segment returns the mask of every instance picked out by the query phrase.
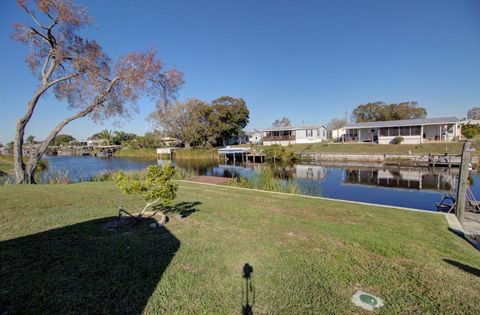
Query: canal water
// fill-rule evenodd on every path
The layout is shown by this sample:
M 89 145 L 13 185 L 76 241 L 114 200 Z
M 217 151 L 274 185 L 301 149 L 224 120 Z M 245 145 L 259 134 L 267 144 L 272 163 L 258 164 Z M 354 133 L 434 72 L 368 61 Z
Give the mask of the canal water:
M 228 177 L 249 177 L 259 173 L 263 167 L 270 167 L 274 169 L 275 176 L 286 181 L 295 181 L 303 193 L 316 196 L 397 206 L 436 211 L 435 202 L 439 202 L 444 194 L 450 190 L 455 181 L 458 174 L 458 169 L 438 168 L 433 169 L 423 168 L 394 168 L 359 166 L 328 166 L 309 164 L 296 164 L 277 166 L 261 164 L 243 166 L 237 165 L 220 165 L 213 161 L 176 161 L 176 166 L 193 172 L 199 175 L 206 175 Z M 45 178 L 57 172 L 65 174 L 73 181 L 85 181 L 100 173 L 118 170 L 141 170 L 152 164 L 160 164 L 166 162 L 148 159 L 132 158 L 106 158 L 87 156 L 56 156 L 47 158 L 49 165 L 49 170 L 40 175 Z M 480 197 L 480 176 L 472 175 L 473 184 L 471 187 L 474 194 Z

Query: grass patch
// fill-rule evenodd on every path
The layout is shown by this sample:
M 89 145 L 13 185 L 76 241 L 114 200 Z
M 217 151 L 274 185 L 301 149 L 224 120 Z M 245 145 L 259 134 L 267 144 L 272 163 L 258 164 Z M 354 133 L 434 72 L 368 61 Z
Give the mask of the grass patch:
M 12 156 L 8 156 L 0 155 L 0 172 L 7 173 L 13 173 L 14 169 L 13 161 L 13 157 Z
M 174 154 L 175 158 L 176 159 L 180 160 L 185 159 L 199 159 L 214 160 L 218 160 L 218 153 L 217 148 L 210 149 L 196 148 L 187 149 L 183 148 L 184 149 L 175 150 Z
M 283 179 L 276 177 L 273 170 L 269 168 L 263 168 L 260 172 L 252 176 L 247 178 L 243 177 L 233 178 L 227 183 L 231 186 L 254 189 L 269 191 L 299 194 L 303 193 L 301 189 L 296 182 Z
M 256 314 L 351 313 L 362 311 L 349 302 L 357 288 L 379 296 L 387 302 L 382 313 L 443 313 L 472 314 L 480 310 L 480 254 L 465 241 L 449 232 L 443 216 L 307 198 L 181 182 L 176 207 L 194 204 L 196 209 L 187 216 L 172 213 L 166 230 L 133 233 L 111 232 L 101 227 L 116 215 L 120 201 L 128 211 L 136 211 L 143 205 L 139 197 L 121 195 L 112 182 L 63 185 L 0 186 L 0 313 L 103 313 L 220 314 L 240 313 L 242 302 L 242 267 L 247 262 L 253 266 L 256 298 L 253 310 Z
M 408 144 L 392 145 L 384 145 L 369 143 L 350 144 L 332 143 L 324 143 L 304 144 L 297 144 L 286 147 L 296 154 L 322 153 L 337 154 L 408 154 L 409 150 L 413 154 L 426 154 L 430 153 L 441 154 L 446 152 L 454 154 L 460 154 L 463 144 L 463 143 L 454 142 L 448 143 L 436 143 L 412 145 Z M 478 147 L 478 145 L 475 141 L 472 146 Z M 259 149 L 263 147 L 260 145 Z
M 127 148 L 123 148 L 118 151 L 118 156 L 123 157 L 139 157 L 156 158 L 157 156 L 156 149 L 137 149 Z

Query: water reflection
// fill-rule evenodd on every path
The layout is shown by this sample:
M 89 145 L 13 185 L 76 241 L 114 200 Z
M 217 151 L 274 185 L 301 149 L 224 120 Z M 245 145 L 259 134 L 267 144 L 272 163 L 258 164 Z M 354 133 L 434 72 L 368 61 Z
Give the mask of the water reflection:
M 455 185 L 458 174 L 458 169 L 430 169 L 422 168 L 390 169 L 360 169 L 345 169 L 343 180 L 344 184 L 368 185 L 395 188 L 422 190 L 428 190 L 449 191 Z
M 294 181 L 304 194 L 333 198 L 423 209 L 436 210 L 435 203 L 440 201 L 442 197 L 455 183 L 459 169 L 397 168 L 350 166 L 334 166 L 307 164 L 238 164 L 229 163 L 220 165 L 214 160 L 178 160 L 173 162 L 177 167 L 187 170 L 192 174 L 228 177 L 248 177 L 255 176 L 265 168 L 269 168 L 272 174 L 276 177 L 286 181 Z M 123 169 L 145 169 L 148 165 L 165 163 L 165 161 L 127 158 L 63 157 L 49 157 L 49 173 L 61 170 L 68 171 L 68 175 L 72 181 L 86 180 L 99 173 Z M 472 185 L 472 190 L 475 195 L 480 195 L 480 185 Z M 478 182 L 478 175 L 472 175 L 473 182 Z

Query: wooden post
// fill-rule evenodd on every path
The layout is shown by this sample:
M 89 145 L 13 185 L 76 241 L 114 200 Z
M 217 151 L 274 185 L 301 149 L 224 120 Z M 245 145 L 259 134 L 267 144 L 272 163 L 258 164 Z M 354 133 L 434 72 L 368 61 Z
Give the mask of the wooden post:
M 466 194 L 468 182 L 469 173 L 470 153 L 470 148 L 471 142 L 466 141 L 463 146 L 458 184 L 457 188 L 456 205 L 456 215 L 459 222 L 463 226 L 464 219 L 464 215 L 466 200 Z

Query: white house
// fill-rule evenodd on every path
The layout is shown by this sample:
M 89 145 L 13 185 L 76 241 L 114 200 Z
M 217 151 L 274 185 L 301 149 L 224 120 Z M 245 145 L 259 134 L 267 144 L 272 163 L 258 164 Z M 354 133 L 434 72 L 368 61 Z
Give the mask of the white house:
M 247 140 L 249 143 L 256 144 L 260 144 L 262 139 L 262 135 L 260 131 L 254 129 L 254 130 L 246 132 Z
M 342 138 L 345 133 L 345 127 L 340 128 L 331 130 L 331 136 L 333 140 L 338 140 Z
M 480 120 L 471 119 L 467 119 L 463 121 L 462 124 L 467 125 L 467 124 L 470 125 L 480 125 Z
M 262 130 L 262 140 L 264 145 L 270 145 L 277 144 L 285 146 L 285 145 L 305 143 L 314 143 L 321 142 L 327 139 L 327 128 L 322 125 L 308 125 L 306 126 L 273 127 Z
M 391 144 L 395 138 L 399 136 L 403 138 L 402 144 L 418 144 L 432 142 L 438 142 L 457 141 L 461 139 L 461 121 L 454 117 L 443 117 L 439 118 L 434 118 L 390 121 L 367 122 L 359 123 L 350 123 L 345 126 L 344 142 L 370 142 L 382 144 Z
M 105 144 L 106 140 L 102 139 L 90 139 L 88 140 L 87 141 L 87 145 L 90 146 L 100 146 L 104 144 Z

